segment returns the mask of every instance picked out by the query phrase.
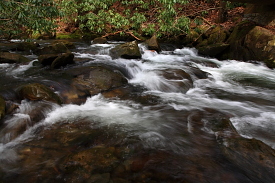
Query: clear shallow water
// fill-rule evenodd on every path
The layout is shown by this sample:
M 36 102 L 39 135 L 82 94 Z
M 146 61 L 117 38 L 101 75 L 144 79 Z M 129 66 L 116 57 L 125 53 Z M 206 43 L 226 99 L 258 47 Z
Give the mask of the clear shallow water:
M 131 99 L 125 100 L 109 99 L 100 94 L 90 97 L 82 105 L 70 104 L 64 104 L 60 106 L 47 102 L 38 103 L 25 101 L 18 103 L 19 107 L 13 115 L 3 120 L 3 126 L 0 132 L 1 141 L 0 146 L 0 154 L 1 168 L 13 172 L 19 171 L 21 167 L 17 163 L 20 158 L 19 150 L 23 144 L 41 138 L 45 138 L 40 131 L 46 130 L 59 123 L 72 124 L 82 121 L 88 124 L 88 128 L 95 129 L 106 128 L 115 130 L 115 134 L 121 133 L 126 134 L 120 142 L 128 147 L 137 146 L 144 150 L 157 150 L 170 152 L 176 156 L 184 157 L 193 154 L 210 158 L 214 157 L 212 150 L 216 151 L 215 132 L 208 126 L 210 119 L 217 114 L 225 114 L 230 120 L 240 135 L 246 138 L 254 138 L 262 141 L 270 147 L 275 148 L 275 71 L 262 65 L 229 60 L 220 61 L 215 59 L 198 56 L 197 50 L 189 48 L 175 49 L 171 51 L 163 51 L 159 54 L 155 52 L 148 51 L 144 45 L 140 44 L 140 48 L 143 54 L 141 60 L 111 59 L 108 53 L 110 49 L 119 43 L 101 45 L 80 45 L 74 52 L 76 59 L 85 60 L 69 67 L 77 67 L 103 64 L 120 68 L 126 75 L 129 84 L 143 89 L 139 95 L 152 95 L 158 97 L 159 103 L 152 105 L 144 105 Z M 0 64 L 1 75 L 21 83 L 32 81 L 57 84 L 56 82 L 62 87 L 61 81 L 55 81 L 56 78 L 49 75 L 41 75 L 32 65 L 33 60 L 29 65 Z M 169 70 L 180 70 L 189 74 L 193 82 L 190 86 L 184 89 L 180 86 L 187 84 L 188 79 L 170 78 L 165 77 L 163 73 Z M 12 139 L 10 131 L 22 123 L 27 129 Z M 208 77 L 200 78 L 194 69 L 204 71 Z M 34 123 L 34 108 L 40 110 L 39 117 Z M 213 166 L 211 172 L 215 172 L 215 168 L 219 168 L 224 163 Z M 224 171 L 232 172 L 229 167 L 225 166 Z M 208 112 L 209 108 L 215 112 Z M 241 176 L 240 180 L 247 180 Z M 180 166 L 179 170 L 184 169 Z

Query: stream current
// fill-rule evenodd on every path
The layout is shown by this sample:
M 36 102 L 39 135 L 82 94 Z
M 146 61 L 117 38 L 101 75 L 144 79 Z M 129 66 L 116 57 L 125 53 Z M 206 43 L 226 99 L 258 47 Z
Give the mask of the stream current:
M 22 100 L 18 102 L 19 107 L 14 113 L 1 121 L 2 126 L 0 130 L 0 165 L 3 182 L 37 182 L 43 180 L 47 182 L 93 182 L 93 180 L 104 180 L 116 182 L 242 182 L 266 181 L 253 174 L 252 167 L 243 167 L 222 153 L 219 146 L 227 147 L 227 141 L 217 142 L 218 135 L 210 124 L 212 120 L 225 118 L 230 120 L 233 126 L 244 139 L 256 139 L 275 149 L 275 71 L 257 62 L 243 62 L 232 60 L 219 60 L 200 56 L 194 48 L 185 48 L 179 49 L 170 45 L 162 45 L 162 51 L 158 53 L 147 50 L 145 45 L 139 44 L 143 59 L 112 59 L 109 55 L 109 50 L 120 43 L 100 44 L 89 45 L 76 41 L 77 48 L 73 52 L 75 56 L 76 64 L 61 69 L 55 72 L 62 72 L 67 69 L 79 68 L 83 66 L 104 65 L 119 68 L 127 78 L 129 85 L 138 88 L 136 92 L 141 96 L 149 95 L 156 98 L 156 102 L 146 104 L 132 99 L 107 98 L 100 94 L 89 97 L 81 104 L 64 104 L 60 106 L 51 102 Z M 37 59 L 37 55 L 25 55 L 33 61 L 26 65 L 6 64 L 0 64 L 1 86 L 1 94 L 7 99 L 14 97 L 12 90 L 25 83 L 38 82 L 54 86 L 61 89 L 67 85 L 68 81 L 64 78 L 57 78 L 58 74 L 52 75 L 47 73 L 47 69 L 38 67 L 33 64 Z M 117 157 L 117 162 L 107 167 L 100 167 L 110 160 L 109 155 L 102 163 L 97 160 L 86 160 L 95 165 L 95 170 L 79 168 L 71 171 L 72 154 L 93 149 L 97 148 L 103 153 L 111 151 Z M 163 77 L 163 72 L 172 72 L 175 76 L 174 70 L 182 70 L 189 74 L 193 82 L 188 84 L 186 79 L 171 79 Z M 66 144 L 66 139 L 57 139 L 58 135 L 63 137 L 64 133 L 80 136 L 83 134 L 83 144 L 80 139 L 75 143 Z M 15 139 L 10 139 L 10 129 L 16 128 L 22 123 L 27 121 L 28 126 Z M 38 122 L 33 123 L 29 116 L 35 110 L 39 110 Z M 274 172 L 267 172 L 271 179 L 266 179 L 275 181 Z M 197 71 L 205 73 L 206 78 L 198 77 Z M 123 164 L 124 170 L 119 169 Z M 109 149 L 115 147 L 114 152 Z M 67 155 L 71 159 L 66 161 Z

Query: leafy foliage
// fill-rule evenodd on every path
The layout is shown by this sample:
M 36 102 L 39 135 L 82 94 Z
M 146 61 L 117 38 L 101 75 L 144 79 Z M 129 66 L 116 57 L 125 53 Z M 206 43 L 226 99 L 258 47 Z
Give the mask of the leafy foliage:
M 177 6 L 187 4 L 189 2 L 186 0 L 125 0 L 120 1 L 116 0 L 62 0 L 60 7 L 62 7 L 64 12 L 66 13 L 66 17 L 70 17 L 68 20 L 74 21 L 82 30 L 103 34 L 120 31 L 130 31 L 134 33 L 149 35 L 156 33 L 160 36 L 165 35 L 171 35 L 181 33 L 186 33 L 189 29 L 190 19 L 177 13 Z
M 27 34 L 31 34 L 34 32 L 51 32 L 55 28 L 54 19 L 60 15 L 60 13 L 56 6 L 55 1 L 51 0 L 0 0 L 0 37 L 6 37 L 11 38 L 18 35 L 22 33 Z

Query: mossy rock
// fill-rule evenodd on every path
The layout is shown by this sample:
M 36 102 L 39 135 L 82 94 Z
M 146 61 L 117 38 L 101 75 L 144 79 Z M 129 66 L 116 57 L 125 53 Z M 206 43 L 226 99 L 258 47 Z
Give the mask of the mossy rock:
M 56 35 L 56 39 L 81 39 L 82 37 L 82 35 L 78 33 L 57 33 Z
M 17 51 L 33 51 L 37 50 L 40 45 L 38 43 L 34 42 L 20 42 L 19 44 L 18 42 Z
M 205 55 L 212 57 L 216 57 L 220 54 L 231 45 L 228 44 L 222 43 L 218 43 L 214 44 L 200 47 L 199 46 L 198 50 L 200 54 Z
M 131 41 L 133 42 L 128 42 L 117 46 L 114 48 L 110 50 L 110 54 L 112 58 L 119 58 L 119 57 L 127 59 L 137 59 L 141 58 L 141 54 L 139 49 L 137 41 Z
M 19 54 L 6 52 L 0 52 L 0 63 L 27 63 L 31 61 L 27 58 Z
M 242 21 L 244 22 L 240 22 L 234 29 L 227 41 L 227 43 L 231 45 L 235 44 L 235 43 L 243 40 L 250 30 L 251 31 L 255 26 L 256 25 L 252 22 L 248 21 Z
M 49 45 L 39 49 L 36 52 L 36 54 L 41 55 L 50 54 L 67 53 L 71 51 L 68 49 L 74 49 L 75 47 L 76 46 L 72 43 L 71 42 L 62 40 L 63 41 L 56 41 Z
M 5 114 L 6 104 L 4 99 L 1 95 L 0 97 L 0 119 L 2 119 L 3 118 Z
M 35 101 L 42 100 L 50 101 L 55 103 L 60 104 L 62 103 L 61 100 L 57 94 L 55 94 L 53 90 L 52 90 L 48 87 L 42 84 L 36 83 L 32 83 L 23 86 L 18 89 L 17 92 L 20 98 L 23 99 L 27 99 Z
M 51 45 L 54 46 L 57 44 L 60 44 L 66 46 L 68 49 L 72 49 L 76 48 L 75 44 L 72 42 L 68 40 L 57 40 L 53 42 L 52 41 Z
M 256 26 L 246 35 L 244 45 L 246 47 L 250 49 L 253 54 L 255 60 L 257 60 L 264 61 L 268 67 L 274 68 L 275 66 L 275 37 L 274 33 L 264 28 L 257 26 Z
M 236 26 L 226 42 L 228 44 L 230 44 L 230 49 L 229 47 L 228 53 L 224 54 L 227 56 L 227 59 L 244 60 L 244 61 L 249 60 L 254 60 L 253 53 L 245 46 L 244 45 L 246 35 L 255 27 L 255 24 L 253 22 L 247 21 L 243 21 Z
M 182 40 L 182 44 L 187 45 L 192 45 L 196 42 L 201 42 L 202 40 L 202 39 L 199 33 L 195 30 L 191 29 L 190 31 L 184 39 Z
M 227 37 L 227 34 L 225 30 L 222 26 L 217 26 L 210 31 L 209 32 L 209 37 L 206 39 L 209 41 L 207 41 L 209 45 L 212 44 L 222 43 L 226 41 Z

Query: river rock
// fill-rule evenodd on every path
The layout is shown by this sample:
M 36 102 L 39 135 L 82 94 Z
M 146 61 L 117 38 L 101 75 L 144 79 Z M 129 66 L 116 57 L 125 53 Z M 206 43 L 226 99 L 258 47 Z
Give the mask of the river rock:
M 24 51 L 28 52 L 32 51 L 33 52 L 39 48 L 37 47 L 41 46 L 37 43 L 35 42 L 14 42 L 10 43 L 0 43 L 0 50 L 7 52 L 10 51 Z
M 36 51 L 35 53 L 39 55 L 48 54 L 66 53 L 70 52 L 70 50 L 68 49 L 75 48 L 74 44 L 70 42 L 58 41 L 59 42 L 54 42 L 51 44 L 41 48 Z
M 246 174 L 250 175 L 249 179 L 250 178 L 252 182 L 274 182 L 275 162 L 275 152 L 272 148 L 260 141 L 255 139 L 247 139 L 240 137 L 241 138 L 236 138 L 224 139 L 223 145 L 220 145 L 224 156 L 228 158 L 231 162 L 235 162 L 236 166 L 243 170 Z M 244 167 L 250 167 L 249 169 Z
M 38 49 L 40 45 L 38 43 L 34 42 L 20 42 L 19 44 L 18 42 L 16 49 L 11 51 L 26 51 L 30 52 L 30 51 L 34 52 Z
M 71 49 L 75 49 L 76 47 L 74 43 L 68 40 L 56 40 L 50 44 L 53 46 L 58 45 L 56 46 L 63 45 L 67 47 L 65 48 Z
M 40 55 L 38 58 L 39 62 L 44 66 L 49 65 L 52 67 L 50 68 L 56 69 L 61 68 L 59 67 L 65 66 L 69 64 L 73 64 L 74 62 L 74 54 L 70 53 L 65 53 L 61 54 L 50 54 Z
M 113 147 L 95 146 L 95 147 L 85 150 L 80 151 L 76 153 L 73 153 L 64 158 L 63 159 L 59 164 L 61 170 L 69 174 L 71 174 L 71 176 L 76 176 L 77 173 L 82 173 L 86 174 L 87 173 L 90 175 L 96 173 L 101 173 L 99 174 L 111 172 L 119 163 L 119 159 L 116 156 L 116 149 Z M 81 171 L 76 171 L 78 170 L 83 170 Z
M 58 56 L 58 54 L 44 54 L 46 55 L 41 55 L 38 57 L 38 61 L 44 66 L 49 65 L 51 65 L 53 62 Z
M 141 58 L 141 54 L 139 49 L 137 41 L 131 41 L 133 42 L 128 42 L 117 46 L 114 48 L 110 50 L 110 54 L 112 58 L 117 58 L 121 57 L 127 59 L 137 59 Z
M 190 75 L 186 72 L 184 70 L 178 69 L 169 69 L 162 71 L 162 74 L 161 74 L 165 79 L 169 80 L 170 84 L 171 82 L 175 88 L 175 90 L 178 90 L 180 92 L 185 92 L 189 90 L 189 89 L 193 87 L 193 82 Z
M 25 99 L 34 100 L 32 101 L 43 100 L 49 101 L 59 104 L 63 103 L 61 101 L 61 100 L 57 94 L 55 94 L 53 90 L 52 90 L 48 87 L 42 84 L 36 83 L 31 83 L 33 84 L 28 84 L 23 86 L 19 88 L 17 92 L 20 98 Z
M 212 57 L 218 58 L 220 54 L 222 54 L 224 50 L 225 50 L 230 46 L 229 44 L 221 43 L 216 43 L 218 44 L 213 44 L 205 46 L 200 47 L 199 46 L 198 51 L 200 54 Z
M 6 52 L 0 52 L 0 63 L 26 63 L 31 61 L 27 58 L 19 54 Z
M 107 39 L 102 37 L 97 37 L 99 38 L 95 38 L 92 42 L 94 44 L 106 44 L 107 43 Z
M 60 55 L 55 59 L 54 60 L 51 65 L 51 68 L 56 69 L 61 68 L 59 67 L 65 66 L 69 64 L 73 64 L 74 62 L 74 54 L 70 53 L 64 53 Z
M 146 43 L 149 50 L 154 50 L 158 52 L 162 51 L 161 50 L 161 49 L 156 36 L 155 35 L 150 38 L 151 39 L 146 40 Z
M 227 43 L 230 45 L 229 50 L 225 51 L 227 52 L 224 56 L 225 59 L 229 59 L 242 60 L 246 61 L 247 60 L 254 60 L 252 59 L 253 55 L 250 53 L 249 49 L 244 46 L 245 38 L 248 33 L 255 27 L 255 24 L 249 21 L 244 21 L 242 22 L 241 22 L 236 26 L 228 39 L 226 43 Z
M 275 66 L 275 37 L 274 33 L 264 28 L 257 26 L 256 26 L 246 35 L 245 39 L 244 46 L 248 48 L 254 57 L 255 60 L 263 60 L 266 64 L 269 67 L 274 68 Z
M 132 100 L 143 105 L 154 105 L 159 104 L 160 100 L 160 97 L 154 95 L 146 94 L 142 94 L 141 96 L 139 89 L 137 89 L 131 86 L 127 86 L 125 87 L 121 87 L 113 89 L 109 91 L 103 92 L 102 95 L 106 98 L 118 99 L 125 100 Z
M 104 91 L 107 91 L 114 88 L 123 86 L 123 85 L 127 83 L 127 79 L 117 70 L 113 70 L 109 68 L 101 66 L 98 66 L 94 67 L 89 67 L 82 69 L 82 74 L 78 75 L 77 77 L 73 79 L 72 83 L 72 87 L 77 91 L 78 96 L 84 96 L 95 95 Z
M 6 106 L 5 108 L 6 104 L 4 99 L 1 95 L 0 97 L 0 120 L 4 117 L 5 113 L 5 112 Z

